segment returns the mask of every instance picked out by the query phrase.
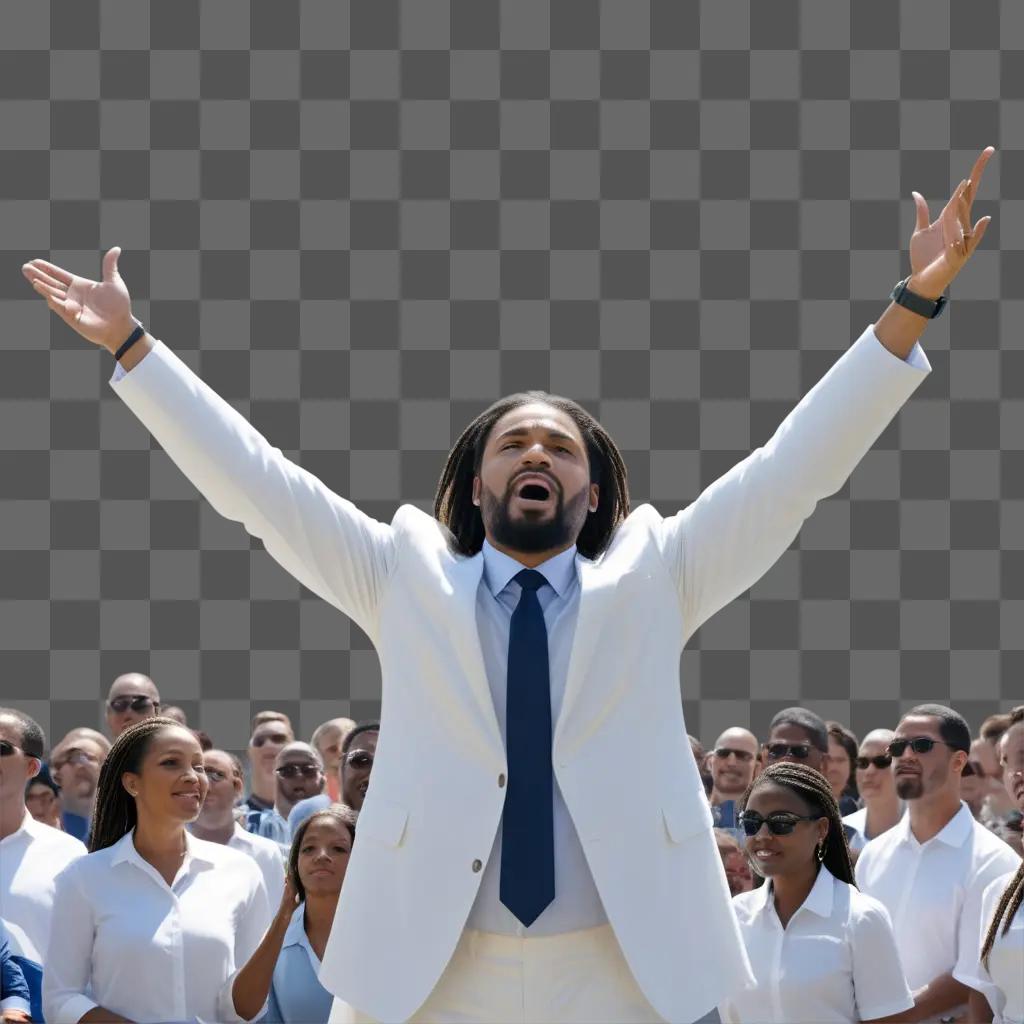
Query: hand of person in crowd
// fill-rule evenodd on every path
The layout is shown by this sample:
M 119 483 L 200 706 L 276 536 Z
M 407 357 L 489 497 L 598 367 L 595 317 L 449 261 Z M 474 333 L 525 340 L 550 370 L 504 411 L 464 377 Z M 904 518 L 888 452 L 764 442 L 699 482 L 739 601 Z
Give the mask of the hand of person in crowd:
M 992 218 L 988 216 L 981 218 L 972 228 L 971 208 L 987 163 L 995 151 L 991 146 L 983 150 L 973 166 L 970 177 L 960 183 L 935 222 L 931 223 L 927 202 L 918 192 L 912 192 L 916 207 L 916 226 L 910 244 L 910 254 L 912 277 L 908 287 L 912 292 L 936 301 L 957 275 L 974 252 L 983 237 Z
M 21 266 L 23 273 L 35 290 L 46 300 L 48 307 L 81 336 L 113 353 L 127 339 L 138 323 L 132 316 L 130 294 L 116 267 L 121 248 L 114 247 L 103 256 L 101 282 L 75 275 L 42 259 L 35 259 Z
M 31 1018 L 25 1010 L 11 1008 L 0 1012 L 0 1021 L 4 1024 L 22 1024 L 22 1022 L 30 1022 Z
M 280 904 L 277 912 L 279 916 L 290 918 L 298 904 L 298 893 L 292 877 L 291 872 L 286 870 L 285 883 Z

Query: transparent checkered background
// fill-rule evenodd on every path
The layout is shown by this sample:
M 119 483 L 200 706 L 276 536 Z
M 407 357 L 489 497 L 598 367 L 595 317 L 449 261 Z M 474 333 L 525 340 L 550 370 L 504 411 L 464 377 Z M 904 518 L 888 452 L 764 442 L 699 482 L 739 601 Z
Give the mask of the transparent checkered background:
M 251 713 L 270 705 L 288 711 L 304 734 L 329 715 L 372 716 L 379 706 L 379 665 L 364 634 L 285 574 L 239 526 L 215 515 L 106 385 L 113 364 L 47 311 L 18 269 L 35 256 L 98 278 L 102 253 L 116 244 L 138 317 L 287 453 L 370 513 L 387 520 L 405 500 L 429 508 L 446 451 L 470 418 L 501 394 L 535 386 L 574 396 L 598 416 L 625 452 L 634 504 L 649 500 L 669 515 L 770 434 L 790 407 L 884 308 L 893 283 L 907 272 L 915 188 L 937 213 L 985 144 L 997 146 L 974 210 L 996 217 L 979 251 L 951 290 L 951 306 L 923 337 L 935 370 L 837 497 L 825 502 L 775 569 L 702 629 L 682 659 L 682 688 L 689 729 L 709 743 L 724 725 L 749 722 L 760 734 L 777 708 L 799 702 L 860 731 L 894 723 L 900 709 L 923 700 L 951 701 L 973 722 L 1024 699 L 1024 358 L 1020 280 L 1024 262 L 1024 6 L 1014 0 L 772 0 L 550 0 L 215 0 L 49 0 L 0 10 L 0 700 L 29 709 L 53 737 L 75 724 L 97 724 L 108 683 L 123 670 L 143 670 L 222 746 L 243 747 Z

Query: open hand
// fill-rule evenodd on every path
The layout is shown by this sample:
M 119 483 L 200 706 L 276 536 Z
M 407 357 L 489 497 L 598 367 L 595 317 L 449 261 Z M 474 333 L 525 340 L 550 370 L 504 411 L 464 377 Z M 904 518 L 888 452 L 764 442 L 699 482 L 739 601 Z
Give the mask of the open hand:
M 935 222 L 931 224 L 927 201 L 917 192 L 912 193 L 916 208 L 916 225 L 910 244 L 912 279 L 909 283 L 910 290 L 927 298 L 938 299 L 974 252 L 983 237 L 992 218 L 986 215 L 972 226 L 971 209 L 984 170 L 995 149 L 991 146 L 984 149 L 973 166 L 970 177 L 960 183 Z
M 132 316 L 130 295 L 116 265 L 121 251 L 120 247 L 114 247 L 105 254 L 102 263 L 102 282 L 75 275 L 42 259 L 35 259 L 23 265 L 22 271 L 33 287 L 46 301 L 49 308 L 74 330 L 89 341 L 113 352 L 126 340 L 138 323 Z

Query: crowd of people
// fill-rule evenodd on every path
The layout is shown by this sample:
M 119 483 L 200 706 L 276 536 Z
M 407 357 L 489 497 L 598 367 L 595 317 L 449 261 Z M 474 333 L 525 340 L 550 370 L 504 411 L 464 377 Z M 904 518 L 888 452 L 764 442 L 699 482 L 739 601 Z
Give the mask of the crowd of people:
M 87 727 L 74 728 L 48 749 L 40 726 L 19 710 L 0 707 L 0 1021 L 327 1021 L 333 998 L 318 979 L 370 780 L 380 726 L 339 717 L 324 723 L 304 743 L 284 713 L 263 710 L 252 719 L 246 762 L 188 724 L 180 708 L 162 705 L 157 685 L 145 675 L 130 672 L 113 681 L 106 702 L 107 735 Z M 1020 831 L 1024 809 L 1024 706 L 985 719 L 976 737 L 955 709 L 927 703 L 859 739 L 848 729 L 798 706 L 778 712 L 763 740 L 741 726 L 726 729 L 709 751 L 689 737 L 715 824 L 714 834 L 756 987 L 742 990 L 718 1007 L 723 1022 L 782 1021 L 1024 1020 L 1024 872 Z

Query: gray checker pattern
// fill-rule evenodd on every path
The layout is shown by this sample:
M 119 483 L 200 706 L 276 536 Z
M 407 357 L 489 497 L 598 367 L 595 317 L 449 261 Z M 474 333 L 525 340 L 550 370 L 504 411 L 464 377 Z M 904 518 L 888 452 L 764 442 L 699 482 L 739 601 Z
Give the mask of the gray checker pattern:
M 116 673 L 142 669 L 224 747 L 244 747 L 250 714 L 269 705 L 289 711 L 304 734 L 329 715 L 373 716 L 380 705 L 379 664 L 364 634 L 285 574 L 243 530 L 213 513 L 106 385 L 113 364 L 51 315 L 21 277 L 20 264 L 39 255 L 95 278 L 103 251 L 117 243 L 137 316 L 284 451 L 374 516 L 388 520 L 403 500 L 429 508 L 445 453 L 471 417 L 501 394 L 535 386 L 574 396 L 601 419 L 625 452 L 633 497 L 669 515 L 770 434 L 791 406 L 884 308 L 891 285 L 907 272 L 915 188 L 936 213 L 986 143 L 998 147 L 974 209 L 996 217 L 976 257 L 952 289 L 951 309 L 924 334 L 935 371 L 838 495 L 824 503 L 774 570 L 702 629 L 682 659 L 687 726 L 709 743 L 723 726 L 749 722 L 762 736 L 775 709 L 798 701 L 863 733 L 926 698 L 954 703 L 971 721 L 1024 700 L 1024 302 L 1024 6 L 1014 0 L 781 0 L 754 4 L 737 0 L 294 0 L 52 0 L 9 7 L 0 16 L 0 215 L 0 699 L 33 712 L 52 736 L 98 718 L 101 698 Z

